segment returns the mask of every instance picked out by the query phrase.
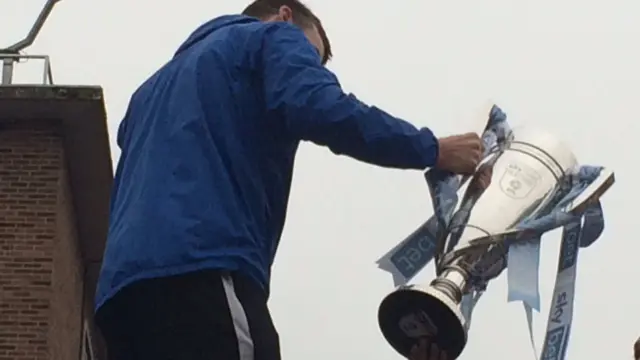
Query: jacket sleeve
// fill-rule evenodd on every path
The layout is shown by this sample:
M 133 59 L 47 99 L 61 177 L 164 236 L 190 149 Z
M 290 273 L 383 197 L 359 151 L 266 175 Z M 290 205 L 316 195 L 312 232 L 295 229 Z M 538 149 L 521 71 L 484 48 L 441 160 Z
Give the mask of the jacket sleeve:
M 285 122 L 285 128 L 293 137 L 329 147 L 335 154 L 344 154 L 365 162 L 386 167 L 421 170 L 434 165 L 438 156 L 438 141 L 428 128 L 419 129 L 405 121 L 394 117 L 376 107 L 368 106 L 354 97 L 343 92 L 334 74 L 323 66 L 319 55 L 300 29 L 285 23 L 273 23 L 268 26 L 263 39 L 261 62 L 264 91 L 267 110 L 271 113 L 275 112 L 278 118 Z

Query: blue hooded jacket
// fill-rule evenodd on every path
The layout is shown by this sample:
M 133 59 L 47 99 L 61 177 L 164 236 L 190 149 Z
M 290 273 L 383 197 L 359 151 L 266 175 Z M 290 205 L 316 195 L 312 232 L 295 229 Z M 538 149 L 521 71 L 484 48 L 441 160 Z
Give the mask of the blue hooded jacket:
M 122 152 L 117 168 L 112 194 L 109 233 L 96 295 L 96 309 L 124 287 L 141 279 L 169 276 L 204 269 L 221 269 L 243 272 L 268 292 L 270 272 L 285 220 L 295 154 L 301 140 L 307 140 L 368 163 L 386 167 L 421 170 L 434 164 L 438 155 L 438 144 L 431 131 L 417 128 L 374 107 L 370 107 L 343 92 L 335 76 L 321 64 L 321 57 L 298 27 L 282 22 L 265 23 L 250 17 L 234 15 L 215 19 L 199 27 L 178 50 L 172 59 L 138 88 L 134 94 L 118 131 L 117 140 Z

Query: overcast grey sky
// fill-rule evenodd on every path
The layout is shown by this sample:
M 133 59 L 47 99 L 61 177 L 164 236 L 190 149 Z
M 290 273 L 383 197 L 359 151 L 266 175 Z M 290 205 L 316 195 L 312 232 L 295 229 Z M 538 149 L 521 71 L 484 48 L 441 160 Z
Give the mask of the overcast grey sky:
M 336 52 L 331 66 L 347 91 L 417 125 L 429 127 L 441 136 L 480 129 L 483 119 L 476 114 L 479 107 L 492 98 L 508 113 L 511 125 L 530 124 L 555 132 L 572 146 L 581 163 L 600 164 L 615 168 L 618 182 L 603 200 L 608 227 L 599 242 L 580 253 L 574 326 L 567 359 L 630 359 L 633 342 L 640 334 L 636 257 L 640 250 L 637 235 L 638 166 L 637 153 L 640 111 L 640 7 L 638 0 L 538 0 L 380 1 L 342 0 L 308 1 L 324 22 Z M 333 155 L 322 148 L 305 144 L 299 152 L 288 220 L 273 274 L 271 306 L 281 337 L 284 359 L 358 359 L 381 360 L 399 358 L 382 337 L 377 326 L 377 306 L 392 287 L 391 277 L 376 268 L 375 260 L 404 237 L 431 214 L 428 191 L 419 172 L 385 170 Z M 56 83 L 101 85 L 105 89 L 110 129 L 113 136 L 135 87 L 164 63 L 187 35 L 201 23 L 217 15 L 238 12 L 246 5 L 245 1 L 182 0 L 178 1 L 136 0 L 61 0 L 37 41 L 26 53 L 51 55 Z M 494 281 L 475 311 L 469 344 L 461 359 L 533 359 L 521 305 L 506 303 L 506 276 Z M 45 0 L 0 0 L 0 47 L 10 44 L 26 33 Z M 559 241 L 557 232 L 544 239 L 541 277 L 542 313 L 536 316 L 535 331 L 540 347 L 555 275 Z M 34 61 L 19 66 L 15 82 L 38 82 L 41 64 Z M 418 280 L 429 281 L 434 274 L 431 266 L 419 275 Z M 119 153 L 112 138 L 114 161 Z

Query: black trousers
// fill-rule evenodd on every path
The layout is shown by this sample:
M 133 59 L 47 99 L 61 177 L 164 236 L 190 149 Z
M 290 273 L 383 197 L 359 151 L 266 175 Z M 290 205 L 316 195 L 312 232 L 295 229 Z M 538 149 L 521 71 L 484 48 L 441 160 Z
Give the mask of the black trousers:
M 176 276 L 140 281 L 125 288 L 100 308 L 96 315 L 96 322 L 106 340 L 109 360 L 280 360 L 279 338 L 267 307 L 267 297 L 261 288 L 253 281 L 239 274 L 214 271 L 202 271 Z

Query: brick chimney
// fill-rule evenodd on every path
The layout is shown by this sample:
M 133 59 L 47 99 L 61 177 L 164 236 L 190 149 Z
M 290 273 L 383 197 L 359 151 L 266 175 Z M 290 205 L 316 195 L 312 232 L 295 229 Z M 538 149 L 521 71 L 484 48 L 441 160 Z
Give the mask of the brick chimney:
M 0 360 L 45 360 L 104 359 L 104 350 L 94 330 L 92 306 L 96 280 L 106 237 L 109 196 L 112 179 L 112 170 L 102 89 L 97 87 L 87 87 L 2 85 L 0 89 Z

